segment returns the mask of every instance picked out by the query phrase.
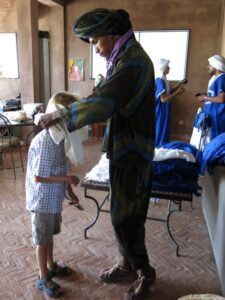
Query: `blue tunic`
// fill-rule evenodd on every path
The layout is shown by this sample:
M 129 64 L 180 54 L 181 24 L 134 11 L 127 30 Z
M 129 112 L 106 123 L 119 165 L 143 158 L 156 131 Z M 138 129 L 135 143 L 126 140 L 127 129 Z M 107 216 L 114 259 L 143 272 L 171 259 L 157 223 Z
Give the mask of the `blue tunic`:
M 225 103 L 215 103 L 208 101 L 206 101 L 204 107 L 204 111 L 208 113 L 211 117 L 212 118 L 211 139 L 215 138 L 218 135 L 225 132 Z M 225 74 L 223 73 L 217 77 L 210 85 L 209 83 L 208 94 L 206 95 L 214 97 L 219 96 L 220 93 L 225 93 Z
M 169 101 L 167 101 L 163 103 L 160 98 L 161 94 L 165 92 L 167 92 L 166 86 L 166 82 L 161 78 L 156 78 L 155 83 L 155 90 L 156 108 L 156 112 L 155 116 L 156 120 L 156 134 L 155 145 L 156 147 L 160 147 L 164 144 L 168 143 L 170 139 L 170 105 Z

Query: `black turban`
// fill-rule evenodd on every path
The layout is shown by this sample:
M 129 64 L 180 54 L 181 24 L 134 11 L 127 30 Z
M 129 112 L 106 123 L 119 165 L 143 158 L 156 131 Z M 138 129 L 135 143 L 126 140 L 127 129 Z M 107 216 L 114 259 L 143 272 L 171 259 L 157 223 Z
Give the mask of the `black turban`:
M 121 9 L 115 10 L 111 9 L 100 8 L 93 10 L 84 14 L 77 19 L 74 24 L 74 32 L 78 37 L 86 42 L 89 42 L 89 38 L 93 38 L 101 36 L 110 35 L 121 35 L 125 34 L 128 30 L 132 28 L 132 25 L 129 18 L 129 14 L 125 10 Z

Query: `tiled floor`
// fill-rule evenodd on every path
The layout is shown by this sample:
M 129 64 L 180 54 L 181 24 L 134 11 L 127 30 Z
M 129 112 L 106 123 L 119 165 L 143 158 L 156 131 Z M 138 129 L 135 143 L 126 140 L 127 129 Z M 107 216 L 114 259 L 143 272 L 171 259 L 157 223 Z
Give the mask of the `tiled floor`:
M 181 257 L 175 257 L 175 248 L 169 236 L 164 223 L 148 220 L 146 224 L 146 242 L 151 262 L 157 271 L 157 280 L 155 291 L 149 295 L 149 299 L 156 300 L 175 300 L 184 295 L 200 293 L 208 293 L 221 295 L 221 291 L 211 247 L 201 208 L 201 199 L 195 197 L 192 210 L 189 203 L 184 203 L 183 211 L 173 215 L 171 225 L 174 234 L 180 245 Z M 95 208 L 91 201 L 83 198 L 83 188 L 77 187 L 77 193 L 85 210 L 81 211 L 65 202 L 63 214 L 63 221 L 62 232 L 55 238 L 55 259 L 65 261 L 75 272 L 66 279 L 58 279 L 57 281 L 63 288 L 65 293 L 61 299 L 90 300 L 122 300 L 123 292 L 128 285 L 105 284 L 98 281 L 98 274 L 102 269 L 116 263 L 118 259 L 117 249 L 110 221 L 109 214 L 101 214 L 99 219 L 95 226 L 88 231 L 89 239 L 84 239 L 84 228 L 93 220 L 95 213 Z M 35 251 L 31 244 L 30 215 L 25 209 L 25 197 L 24 184 L 25 174 L 19 168 L 17 172 L 18 178 L 14 180 L 11 170 L 0 170 L 1 181 L 0 186 L 0 226 L 1 230 L 0 243 L 1 247 L 0 264 L 0 299 L 4 300 L 27 299 L 46 299 L 40 291 L 34 288 L 34 282 L 37 277 L 38 271 L 35 258 Z M 75 168 L 74 172 L 82 178 L 96 163 L 100 156 L 100 140 L 90 139 L 85 145 L 85 165 Z M 167 202 L 161 200 L 159 204 L 151 203 L 149 213 L 155 216 L 165 216 Z M 95 196 L 99 199 L 103 199 L 104 192 L 95 192 Z

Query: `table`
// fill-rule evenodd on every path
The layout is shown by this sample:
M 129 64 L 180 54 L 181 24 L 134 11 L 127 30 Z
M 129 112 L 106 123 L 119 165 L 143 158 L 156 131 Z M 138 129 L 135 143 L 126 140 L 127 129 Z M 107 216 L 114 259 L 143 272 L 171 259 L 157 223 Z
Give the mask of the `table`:
M 166 219 L 157 218 L 151 217 L 147 217 L 148 220 L 158 221 L 166 223 L 169 235 L 173 242 L 176 246 L 176 256 L 180 256 L 179 251 L 179 245 L 175 239 L 170 228 L 170 220 L 171 216 L 174 212 L 182 210 L 182 201 L 186 201 L 190 202 L 192 207 L 193 196 L 191 192 L 182 193 L 180 192 L 175 192 L 155 191 L 151 191 L 151 198 L 158 198 L 168 200 L 168 207 Z M 100 183 L 95 181 L 89 180 L 84 180 L 81 185 L 84 189 L 84 196 L 94 202 L 96 206 L 96 215 L 92 223 L 84 229 L 84 236 L 87 240 L 87 231 L 97 222 L 100 212 L 110 213 L 109 211 L 102 208 L 106 201 L 109 200 L 109 183 Z M 92 190 L 102 191 L 107 193 L 103 201 L 99 204 L 96 198 L 88 193 Z M 178 208 L 174 209 L 171 209 L 171 204 L 174 203 L 178 205 Z
M 32 126 L 32 129 L 28 134 L 26 138 L 26 140 L 25 145 L 27 146 L 28 145 L 28 141 L 32 133 L 33 134 L 35 135 L 36 125 L 34 123 L 33 119 L 26 119 L 28 120 L 14 121 L 9 120 L 10 122 L 10 124 L 12 128 L 12 130 L 15 128 L 21 128 L 25 127 Z M 0 122 L 0 127 L 2 127 L 2 125 Z M 4 113 L 3 114 L 4 116 Z

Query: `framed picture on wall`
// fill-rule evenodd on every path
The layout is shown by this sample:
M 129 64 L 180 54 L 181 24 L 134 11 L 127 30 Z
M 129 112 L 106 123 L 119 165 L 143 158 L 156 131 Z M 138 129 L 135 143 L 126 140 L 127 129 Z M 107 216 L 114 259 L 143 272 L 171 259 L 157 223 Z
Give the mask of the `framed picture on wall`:
M 69 69 L 68 75 L 68 79 L 71 81 L 83 81 L 84 79 L 84 59 L 82 58 L 69 58 L 68 65 L 68 71 Z

